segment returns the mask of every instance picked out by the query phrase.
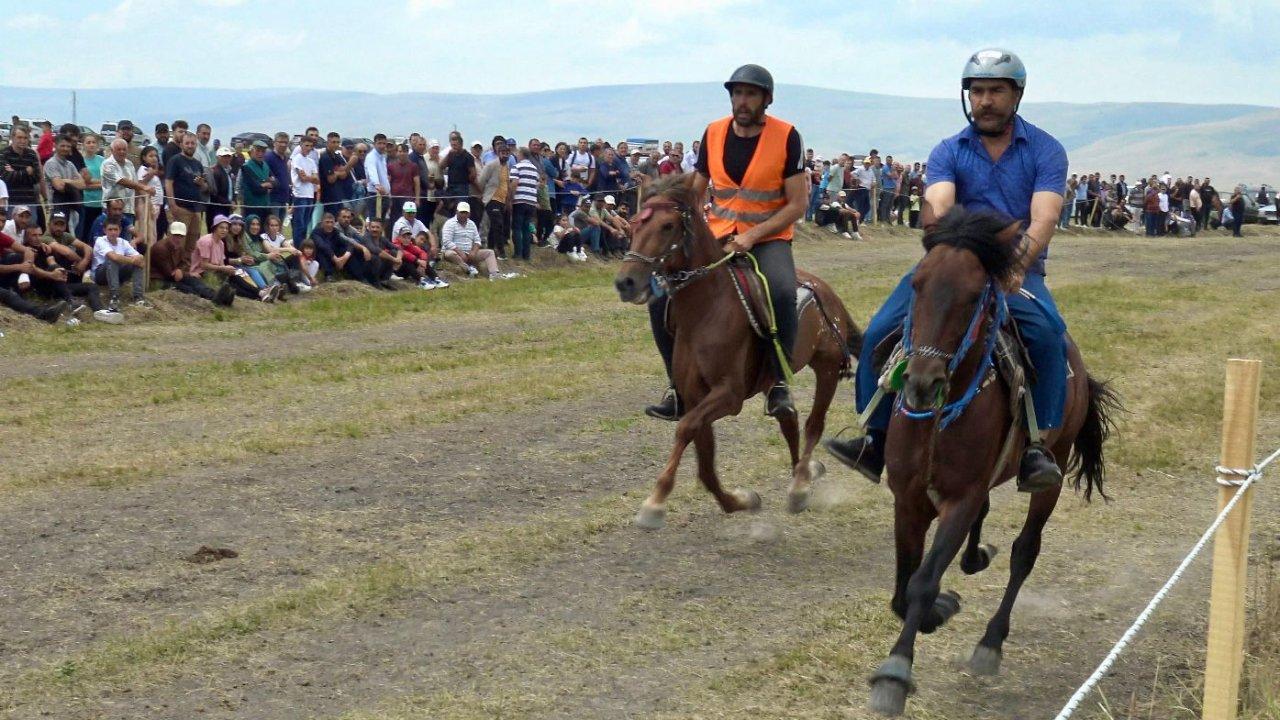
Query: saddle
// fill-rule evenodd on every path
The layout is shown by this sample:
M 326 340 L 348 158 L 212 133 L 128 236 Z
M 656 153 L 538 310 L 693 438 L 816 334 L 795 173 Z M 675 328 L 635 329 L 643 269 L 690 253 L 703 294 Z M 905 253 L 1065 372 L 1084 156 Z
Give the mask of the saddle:
M 728 268 L 740 301 L 746 313 L 754 332 L 759 338 L 767 340 L 771 337 L 769 332 L 771 308 L 769 295 L 750 261 L 745 258 L 737 257 L 728 262 Z M 801 315 L 815 299 L 814 287 L 797 279 L 797 295 L 796 306 L 797 316 Z

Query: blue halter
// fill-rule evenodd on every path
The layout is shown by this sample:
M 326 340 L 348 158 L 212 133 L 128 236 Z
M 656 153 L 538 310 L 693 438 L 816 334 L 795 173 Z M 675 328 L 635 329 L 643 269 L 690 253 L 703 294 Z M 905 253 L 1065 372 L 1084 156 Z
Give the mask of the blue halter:
M 988 305 L 992 305 L 980 367 L 974 374 L 966 391 L 961 397 L 934 410 L 913 410 L 906 407 L 900 393 L 895 403 L 900 413 L 911 420 L 925 420 L 940 416 L 940 429 L 945 428 L 961 415 L 981 390 L 983 379 L 992 366 L 998 332 L 1003 325 L 1007 316 L 1006 295 L 993 278 L 989 279 L 978 302 L 964 337 L 958 349 L 950 356 L 946 376 L 948 381 L 973 347 L 982 321 L 988 314 Z M 917 352 L 912 346 L 912 319 L 915 297 L 913 292 L 903 326 L 903 349 L 908 357 Z M 935 358 L 947 355 L 933 348 L 920 348 L 929 351 Z

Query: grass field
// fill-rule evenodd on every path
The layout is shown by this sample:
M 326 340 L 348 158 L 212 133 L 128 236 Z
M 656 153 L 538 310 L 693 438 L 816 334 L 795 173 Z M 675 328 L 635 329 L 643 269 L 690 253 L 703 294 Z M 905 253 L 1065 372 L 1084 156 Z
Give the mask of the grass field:
M 95 718 L 865 718 L 866 676 L 885 655 L 899 625 L 888 608 L 893 559 L 890 494 L 829 462 L 808 514 L 785 514 L 785 446 L 757 399 L 719 427 L 719 466 L 727 484 L 760 490 L 766 505 L 759 515 L 723 517 L 684 465 L 664 530 L 647 534 L 630 525 L 669 448 L 672 427 L 640 415 L 664 385 L 643 309 L 618 303 L 610 285 L 615 266 L 543 258 L 510 283 L 458 282 L 449 291 L 378 293 L 346 282 L 277 308 L 245 303 L 218 313 L 166 292 L 120 327 L 51 328 L 7 313 L 0 316 L 5 443 L 0 538 L 7 550 L 0 577 L 0 709 L 10 717 Z M 1171 571 L 1213 515 L 1224 359 L 1254 357 L 1265 361 L 1259 448 L 1280 445 L 1280 232 L 1248 226 L 1245 238 L 1152 239 L 1072 231 L 1055 239 L 1049 282 L 1094 375 L 1113 380 L 1129 409 L 1109 450 L 1111 504 L 1065 497 L 1046 531 L 1043 556 L 1020 598 L 1001 676 L 973 679 L 958 667 L 996 606 L 1027 500 L 1006 487 L 996 491 L 986 538 L 1003 550 L 988 572 L 945 579 L 966 601 L 951 625 L 920 641 L 909 718 L 1051 718 Z M 1200 562 L 1076 717 L 1154 719 L 1198 717 L 1209 568 Z M 1280 501 L 1271 474 L 1255 495 L 1250 649 L 1244 717 L 1280 719 Z M 862 244 L 803 228 L 796 243 L 797 264 L 829 279 L 861 324 L 921 251 L 909 231 L 867 229 Z M 847 383 L 827 426 L 834 431 L 853 422 Z M 200 546 L 233 549 L 235 558 L 195 563 Z M 813 379 L 803 374 L 796 398 L 807 408 Z

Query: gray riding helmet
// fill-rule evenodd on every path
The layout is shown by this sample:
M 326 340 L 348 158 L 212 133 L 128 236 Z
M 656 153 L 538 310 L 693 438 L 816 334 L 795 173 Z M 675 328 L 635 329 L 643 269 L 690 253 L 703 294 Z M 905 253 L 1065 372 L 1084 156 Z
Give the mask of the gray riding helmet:
M 973 79 L 999 79 L 1010 80 L 1020 89 L 1026 89 L 1026 69 L 1019 57 L 1013 52 L 1000 48 L 986 48 L 973 53 L 966 63 L 962 73 L 962 87 L 967 90 Z
M 754 64 L 746 64 L 736 69 L 728 80 L 724 83 L 724 87 L 731 92 L 734 84 L 746 84 L 761 88 L 772 97 L 774 93 L 774 81 L 770 72 L 761 66 Z

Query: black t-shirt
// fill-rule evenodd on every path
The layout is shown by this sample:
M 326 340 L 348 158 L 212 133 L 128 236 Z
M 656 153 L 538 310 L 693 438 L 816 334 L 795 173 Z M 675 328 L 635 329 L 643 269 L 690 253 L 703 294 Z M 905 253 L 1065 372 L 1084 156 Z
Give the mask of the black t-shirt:
M 447 186 L 451 189 L 468 188 L 464 191 L 469 194 L 470 190 L 469 178 L 475 162 L 473 156 L 465 150 L 450 152 L 444 162 L 444 170 L 447 176 Z M 448 194 L 456 194 L 452 192 Z
M 332 172 L 345 166 L 347 162 L 339 153 L 326 150 L 321 155 L 318 165 L 318 171 L 320 178 L 321 200 L 326 203 L 333 203 L 351 199 L 352 195 L 351 188 L 354 180 L 349 172 L 346 178 L 340 178 L 336 181 L 331 183 L 328 178 Z
M 741 184 L 753 156 L 763 133 L 749 138 L 739 137 L 731 128 L 725 140 L 723 162 L 726 172 L 735 183 Z M 805 171 L 803 143 L 797 130 L 793 127 L 788 134 L 786 160 L 783 167 L 782 180 Z M 707 155 L 708 144 L 705 130 L 700 144 L 696 170 L 707 177 L 711 176 Z
M 204 167 L 198 159 L 179 153 L 169 158 L 165 168 L 165 179 L 173 182 L 173 192 L 177 199 L 178 205 L 189 210 L 199 210 L 202 193 L 201 189 L 195 182 L 195 177 L 204 176 Z

